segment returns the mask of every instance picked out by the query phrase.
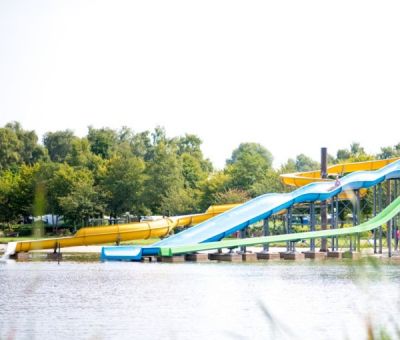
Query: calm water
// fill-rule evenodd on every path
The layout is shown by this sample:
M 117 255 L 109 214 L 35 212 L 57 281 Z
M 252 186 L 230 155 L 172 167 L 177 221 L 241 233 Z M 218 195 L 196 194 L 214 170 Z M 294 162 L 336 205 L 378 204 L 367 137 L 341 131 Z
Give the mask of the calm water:
M 0 265 L 0 338 L 35 339 L 190 339 L 217 338 L 236 339 L 240 338 L 257 339 L 279 338 L 366 339 L 366 321 L 369 315 L 375 324 L 391 329 L 398 323 L 400 295 L 400 264 L 385 264 L 376 269 L 373 265 L 352 266 L 339 262 L 268 263 L 246 264 L 198 264 L 66 262 L 59 264 L 52 262 L 11 262 Z

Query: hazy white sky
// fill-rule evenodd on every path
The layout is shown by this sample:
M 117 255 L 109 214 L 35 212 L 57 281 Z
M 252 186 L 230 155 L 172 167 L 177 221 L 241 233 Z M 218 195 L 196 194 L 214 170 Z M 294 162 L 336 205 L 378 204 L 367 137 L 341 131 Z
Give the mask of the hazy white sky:
M 70 128 L 82 137 L 87 131 L 87 126 L 118 128 L 125 125 L 137 131 L 152 129 L 157 125 L 165 126 L 170 137 L 188 132 L 196 134 L 204 141 L 203 151 L 220 168 L 240 142 L 259 142 L 273 153 L 276 166 L 299 153 L 305 153 L 318 160 L 321 146 L 326 146 L 331 154 L 357 140 L 370 152 L 378 152 L 380 146 L 399 143 L 400 98 L 400 1 L 339 1 L 307 0 L 247 1 L 225 0 L 180 1 L 86 0 L 44 1 L 0 0 L 0 127 L 12 120 L 20 121 L 25 129 L 35 129 L 41 136 L 44 132 Z

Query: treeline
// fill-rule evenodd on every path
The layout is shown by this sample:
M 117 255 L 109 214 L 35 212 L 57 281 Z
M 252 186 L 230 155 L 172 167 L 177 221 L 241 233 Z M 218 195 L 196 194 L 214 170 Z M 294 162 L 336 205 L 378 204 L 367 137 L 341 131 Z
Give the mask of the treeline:
M 86 137 L 79 138 L 70 130 L 47 132 L 40 144 L 36 132 L 23 129 L 17 121 L 0 128 L 0 222 L 9 224 L 27 220 L 31 216 L 50 214 L 63 217 L 71 225 L 88 225 L 91 218 L 106 216 L 117 217 L 127 213 L 137 216 L 150 215 L 175 215 L 202 211 L 212 204 L 243 202 L 262 193 L 288 191 L 279 181 L 279 174 L 317 169 L 319 164 L 304 154 L 299 155 L 294 159 L 290 159 L 277 170 L 272 167 L 273 155 L 264 147 L 255 143 L 243 143 L 234 149 L 223 170 L 215 170 L 211 162 L 202 154 L 200 137 L 191 134 L 170 138 L 162 127 L 156 127 L 153 131 L 135 132 L 126 126 L 119 130 L 89 127 Z M 336 157 L 329 156 L 330 163 L 400 156 L 400 143 L 392 147 L 384 147 L 378 155 L 370 155 L 357 143 L 353 143 L 349 149 L 338 150 Z

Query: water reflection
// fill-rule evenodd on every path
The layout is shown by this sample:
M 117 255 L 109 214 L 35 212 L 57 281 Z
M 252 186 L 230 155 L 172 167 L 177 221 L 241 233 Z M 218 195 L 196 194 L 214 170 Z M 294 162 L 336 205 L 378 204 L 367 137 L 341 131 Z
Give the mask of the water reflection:
M 146 339 L 165 338 L 169 339 L 232 338 L 264 339 L 269 338 L 307 338 L 339 339 L 347 337 L 353 339 L 366 339 L 366 319 L 370 314 L 374 323 L 392 327 L 394 322 L 390 318 L 398 314 L 400 266 L 387 263 L 379 266 L 379 277 L 373 264 L 367 263 L 355 267 L 342 262 L 316 262 L 289 263 L 285 262 L 248 264 L 221 264 L 113 263 L 63 261 L 59 266 L 56 262 L 29 262 L 0 265 L 0 338 L 14 337 L 19 338 L 61 339 L 116 338 L 120 339 L 136 337 Z

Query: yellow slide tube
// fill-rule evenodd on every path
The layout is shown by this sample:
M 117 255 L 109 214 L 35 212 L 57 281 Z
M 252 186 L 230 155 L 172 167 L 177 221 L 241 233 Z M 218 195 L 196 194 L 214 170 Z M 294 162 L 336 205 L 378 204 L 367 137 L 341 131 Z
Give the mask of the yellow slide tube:
M 369 161 L 340 164 L 333 165 L 327 168 L 328 175 L 341 175 L 347 173 L 358 171 L 365 171 L 376 170 L 381 168 L 391 163 L 400 159 L 400 157 L 388 159 L 380 160 L 373 160 Z M 332 182 L 332 179 L 322 179 L 320 170 L 314 171 L 293 173 L 289 174 L 284 174 L 280 175 L 281 182 L 287 185 L 292 186 L 299 187 L 315 182 L 328 181 Z M 354 196 L 354 192 L 343 192 L 339 194 L 339 199 L 346 200 L 351 200 Z M 360 189 L 360 196 L 362 197 L 366 195 L 367 191 L 366 189 Z
M 238 206 L 240 204 L 228 204 L 209 207 L 205 213 L 199 214 L 171 217 L 159 219 L 159 220 L 118 225 L 94 227 L 88 227 L 80 229 L 73 236 L 67 237 L 53 238 L 37 240 L 23 241 L 17 242 L 15 252 L 26 252 L 31 250 L 46 249 L 51 249 L 57 247 L 87 246 L 87 245 L 111 243 L 123 241 L 152 238 L 157 237 L 163 237 L 167 235 L 176 227 L 181 227 L 194 225 L 202 222 L 223 212 Z
M 328 175 L 340 175 L 351 172 L 367 170 L 367 171 L 379 169 L 391 163 L 400 159 L 400 157 L 396 158 L 358 162 L 332 165 L 327 168 Z M 280 175 L 280 178 L 283 183 L 290 186 L 300 187 L 314 182 L 328 181 L 332 181 L 332 179 L 322 179 L 320 170 L 314 171 L 293 173 L 289 174 L 284 174 Z

